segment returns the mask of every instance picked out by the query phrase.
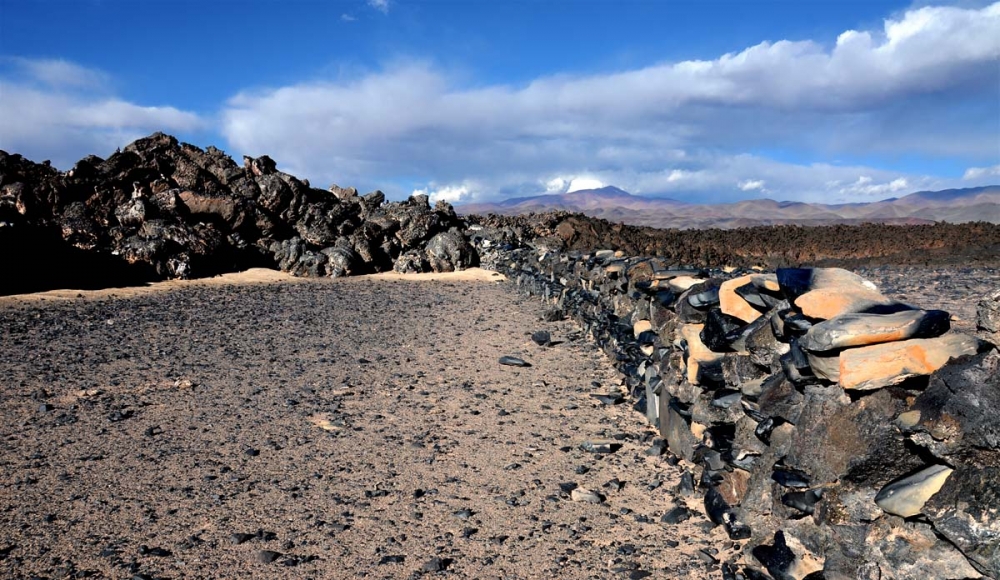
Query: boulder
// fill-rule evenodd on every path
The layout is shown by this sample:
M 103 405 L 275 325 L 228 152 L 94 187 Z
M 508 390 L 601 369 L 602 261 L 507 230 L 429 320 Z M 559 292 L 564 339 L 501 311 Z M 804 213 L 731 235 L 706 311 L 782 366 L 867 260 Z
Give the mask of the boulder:
M 887 391 L 883 390 L 853 402 L 836 387 L 817 387 L 809 388 L 803 398 L 797 418 L 795 435 L 785 456 L 786 465 L 807 473 L 813 485 L 839 484 L 878 489 L 893 480 L 925 466 L 925 462 L 909 449 L 892 420 L 904 408 L 905 402 L 894 398 Z
M 974 337 L 957 333 L 929 339 L 914 339 L 849 349 L 840 352 L 840 384 L 844 389 L 859 390 L 872 390 L 900 383 L 909 378 L 920 376 L 929 375 L 943 366 L 951 359 L 964 355 L 975 354 L 979 347 L 979 341 Z
M 774 535 L 773 544 L 769 545 L 762 544 L 752 549 L 752 556 L 765 567 L 775 580 L 803 580 L 812 574 L 823 571 L 824 559 L 813 554 L 794 536 L 787 535 L 782 531 L 777 531 Z
M 904 304 L 890 299 L 877 292 L 864 286 L 846 286 L 842 287 L 824 287 L 809 291 L 794 300 L 793 304 L 803 315 L 813 319 L 829 319 L 848 313 L 866 312 L 889 313 L 912 308 Z
M 430 265 L 426 258 L 426 254 L 418 250 L 412 249 L 400 254 L 398 258 L 394 261 L 393 270 L 400 273 L 421 273 L 430 271 Z
M 786 268 L 777 270 L 777 280 L 782 292 L 794 305 L 799 312 L 812 319 L 830 319 L 842 314 L 858 312 L 889 313 L 912 308 L 906 305 L 887 298 L 878 292 L 874 284 L 851 272 L 837 268 Z
M 884 519 L 872 524 L 864 541 L 868 548 L 862 558 L 877 567 L 879 580 L 911 580 L 915 579 L 960 580 L 981 577 L 977 571 L 957 548 L 939 538 L 930 526 L 916 522 L 889 522 Z
M 730 344 L 739 338 L 739 332 L 744 326 L 743 321 L 738 318 L 727 315 L 717 308 L 708 312 L 704 326 L 700 334 L 701 341 L 713 352 L 727 352 L 731 351 Z
M 429 264 L 432 270 L 436 272 L 449 272 L 464 269 L 478 265 L 478 255 L 458 229 L 453 227 L 451 230 L 437 234 L 427 242 L 426 251 Z
M 675 455 L 689 461 L 693 458 L 694 448 L 697 442 L 691 431 L 689 423 L 682 415 L 679 400 L 660 396 L 659 418 L 660 422 L 659 431 L 662 438 L 667 441 L 670 451 Z
M 775 278 L 782 293 L 789 300 L 794 300 L 810 291 L 822 288 L 847 288 L 862 287 L 872 291 L 878 291 L 876 286 L 855 273 L 839 268 L 778 268 L 775 274 Z
M 906 427 L 913 432 L 909 437 L 938 457 L 950 462 L 959 458 L 981 464 L 1000 465 L 1000 360 L 1000 352 L 992 350 L 978 355 L 959 358 L 937 372 L 930 378 L 927 388 L 917 397 L 912 406 Z

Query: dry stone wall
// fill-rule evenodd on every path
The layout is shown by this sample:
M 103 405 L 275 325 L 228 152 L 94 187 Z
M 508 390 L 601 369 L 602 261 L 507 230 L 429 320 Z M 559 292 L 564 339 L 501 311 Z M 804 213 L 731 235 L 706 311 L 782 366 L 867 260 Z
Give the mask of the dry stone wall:
M 989 339 L 996 336 L 996 295 L 980 304 L 980 338 L 951 331 L 948 312 L 922 309 L 885 298 L 871 282 L 843 269 L 788 268 L 770 272 L 716 270 L 673 266 L 656 259 L 632 258 L 610 251 L 562 253 L 540 244 L 515 245 L 485 228 L 474 228 L 472 235 L 487 266 L 502 271 L 520 288 L 551 303 L 553 317 L 570 316 L 617 362 L 634 405 L 659 432 L 670 451 L 684 461 L 703 496 L 706 515 L 744 545 L 743 560 L 723 565 L 724 579 L 832 579 L 995 578 L 1000 571 L 1000 355 Z

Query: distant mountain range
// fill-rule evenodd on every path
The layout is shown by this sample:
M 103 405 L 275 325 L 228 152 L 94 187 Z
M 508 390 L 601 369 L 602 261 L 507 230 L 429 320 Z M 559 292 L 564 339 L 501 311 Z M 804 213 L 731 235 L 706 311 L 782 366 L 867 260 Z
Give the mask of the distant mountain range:
M 867 203 L 829 204 L 795 202 L 760 199 L 723 204 L 691 204 L 671 199 L 637 196 L 612 186 L 566 193 L 514 198 L 495 203 L 477 203 L 458 205 L 455 209 L 462 214 L 490 214 L 512 215 L 562 210 L 581 213 L 614 222 L 661 228 L 730 228 L 766 225 L 823 225 L 873 222 L 893 224 L 918 224 L 942 221 L 957 223 L 976 221 L 1000 223 L 1000 185 L 972 188 L 917 192 L 902 197 Z

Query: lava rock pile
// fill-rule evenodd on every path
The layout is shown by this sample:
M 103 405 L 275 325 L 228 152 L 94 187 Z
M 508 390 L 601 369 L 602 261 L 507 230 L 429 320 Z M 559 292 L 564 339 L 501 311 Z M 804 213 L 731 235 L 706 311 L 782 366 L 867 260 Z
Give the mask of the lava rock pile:
M 299 276 L 336 276 L 392 270 L 407 272 L 448 271 L 476 265 L 478 258 L 462 234 L 462 222 L 448 203 L 439 203 L 432 209 L 426 196 L 417 195 L 404 202 L 387 202 L 379 190 L 362 196 L 352 188 L 315 189 L 306 182 L 279 171 L 270 157 L 246 158 L 242 167 L 214 146 L 203 150 L 161 133 L 133 142 L 105 160 L 91 155 L 66 172 L 0 151 L 0 267 L 7 273 L 0 283 L 0 295 L 60 287 L 88 288 L 114 286 L 161 279 L 203 277 L 257 266 L 278 268 Z
M 988 297 L 980 304 L 980 338 L 950 331 L 949 313 L 916 308 L 887 298 L 862 277 L 842 269 L 786 268 L 770 274 L 750 270 L 730 272 L 669 266 L 657 258 L 631 258 L 608 250 L 589 253 L 557 251 L 543 238 L 527 246 L 481 228 L 476 239 L 485 262 L 576 321 L 618 364 L 637 408 L 657 428 L 672 454 L 685 461 L 704 495 L 705 513 L 735 541 L 745 542 L 742 561 L 724 563 L 724 579 L 884 579 L 996 577 L 1000 572 L 1000 365 L 1000 351 L 995 348 L 997 296 Z

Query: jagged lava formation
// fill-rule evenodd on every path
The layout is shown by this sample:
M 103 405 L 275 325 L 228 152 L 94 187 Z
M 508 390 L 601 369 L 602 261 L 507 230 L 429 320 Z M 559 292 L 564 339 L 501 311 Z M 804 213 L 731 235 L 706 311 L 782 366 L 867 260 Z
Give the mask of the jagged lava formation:
M 90 155 L 64 174 L 46 163 L 38 164 L 0 151 L 0 248 L 0 267 L 7 273 L 0 283 L 0 295 L 60 287 L 83 288 L 115 286 L 168 278 L 193 278 L 240 270 L 253 266 L 276 267 L 300 276 L 337 276 L 395 269 L 402 272 L 449 271 L 477 264 L 476 255 L 461 233 L 462 222 L 446 202 L 431 208 L 427 196 L 413 196 L 408 201 L 386 203 L 381 191 L 361 196 L 352 188 L 317 189 L 289 174 L 278 171 L 270 157 L 244 158 L 243 168 L 214 146 L 204 150 L 159 133 L 136 141 L 104 160 Z

